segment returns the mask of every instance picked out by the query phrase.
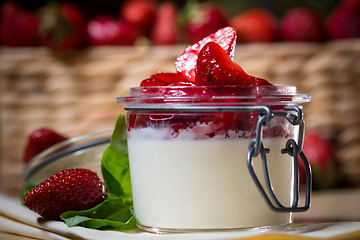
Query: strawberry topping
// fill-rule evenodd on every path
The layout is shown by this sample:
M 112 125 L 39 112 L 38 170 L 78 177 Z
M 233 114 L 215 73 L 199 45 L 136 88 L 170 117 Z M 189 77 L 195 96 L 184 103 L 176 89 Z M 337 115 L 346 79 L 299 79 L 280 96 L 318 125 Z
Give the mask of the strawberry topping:
M 240 66 L 231 60 L 231 59 L 226 52 L 221 46 L 214 42 L 209 42 L 202 48 L 200 52 L 197 60 L 196 73 L 195 83 L 198 85 L 243 85 L 247 83 L 249 78 L 248 76 Z
M 181 80 L 183 79 L 179 78 L 178 74 L 174 73 L 164 73 L 161 72 L 151 75 L 152 78 L 155 78 L 161 80 L 170 84 L 173 83 L 181 82 Z
M 177 72 L 183 77 L 186 81 L 195 82 L 195 72 L 198 55 L 200 51 L 206 43 L 210 42 L 214 42 L 219 44 L 227 53 L 232 60 L 234 56 L 235 47 L 236 43 L 236 32 L 234 28 L 230 27 L 225 27 L 212 34 L 196 43 L 186 48 L 183 54 L 177 58 L 175 63 Z
M 257 86 L 273 86 L 267 80 L 249 75 L 236 63 L 233 60 L 236 41 L 236 36 L 235 29 L 231 27 L 226 27 L 212 34 L 193 45 L 186 48 L 184 53 L 178 57 L 175 63 L 176 67 L 177 73 L 164 73 L 160 72 L 151 76 L 141 82 L 140 95 L 150 97 L 153 104 L 171 102 L 173 97 L 179 103 L 187 103 L 206 104 L 210 101 L 216 104 L 224 104 L 227 106 L 239 106 L 248 97 L 256 96 L 255 103 L 261 103 L 263 94 L 259 94 Z M 224 134 L 228 136 L 229 130 L 233 131 L 242 136 L 245 135 L 244 131 L 252 132 L 246 136 L 254 136 L 256 126 L 258 113 L 248 112 L 220 112 L 202 113 L 176 114 L 156 112 L 143 113 L 131 112 L 129 119 L 129 129 L 134 128 L 153 127 L 164 126 L 164 120 L 168 124 L 172 130 L 171 137 L 177 137 L 181 131 L 192 129 L 196 134 L 196 138 L 209 137 L 213 137 L 218 134 Z M 268 137 L 281 135 L 284 131 L 273 131 L 271 128 L 267 133 Z M 261 90 L 266 94 L 267 89 Z
M 151 77 L 147 79 L 145 79 L 140 83 L 140 87 L 144 87 L 157 86 L 168 86 L 169 84 L 169 83 L 156 78 Z

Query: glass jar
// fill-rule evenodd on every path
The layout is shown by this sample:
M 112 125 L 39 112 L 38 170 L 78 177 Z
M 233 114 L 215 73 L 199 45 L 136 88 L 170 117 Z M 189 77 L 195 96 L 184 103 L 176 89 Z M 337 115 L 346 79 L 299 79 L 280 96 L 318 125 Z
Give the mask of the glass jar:
M 301 151 L 304 126 L 300 104 L 311 100 L 308 95 L 298 94 L 293 86 L 257 86 L 253 87 L 231 86 L 170 86 L 166 87 L 145 87 L 131 88 L 129 97 L 118 97 L 117 102 L 125 105 L 127 112 L 127 131 L 130 168 L 135 218 L 139 228 L 154 232 L 179 232 L 213 230 L 245 229 L 254 228 L 265 229 L 287 225 L 292 222 L 292 211 L 306 211 L 310 204 L 311 172 L 305 157 Z M 298 155 L 306 164 L 307 186 L 305 207 L 298 207 Z

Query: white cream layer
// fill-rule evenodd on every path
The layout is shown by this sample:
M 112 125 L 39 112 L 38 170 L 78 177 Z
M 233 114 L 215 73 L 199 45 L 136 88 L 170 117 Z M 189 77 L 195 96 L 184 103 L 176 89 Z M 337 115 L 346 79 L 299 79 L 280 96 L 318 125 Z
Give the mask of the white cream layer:
M 135 216 L 138 224 L 149 227 L 168 229 L 223 229 L 281 225 L 291 222 L 291 213 L 278 213 L 270 210 L 250 177 L 246 162 L 249 140 L 244 138 L 229 138 L 219 137 L 193 140 L 190 135 L 181 135 L 176 138 L 164 139 L 164 130 L 148 128 L 132 129 L 128 134 L 128 144 Z M 264 140 L 264 146 L 271 149 L 267 157 L 274 189 L 280 201 L 285 205 L 289 205 L 292 199 L 291 192 L 293 170 L 291 156 L 280 154 L 280 149 L 285 147 L 286 138 L 270 138 Z M 263 181 L 260 158 L 254 158 L 254 167 L 259 178 Z

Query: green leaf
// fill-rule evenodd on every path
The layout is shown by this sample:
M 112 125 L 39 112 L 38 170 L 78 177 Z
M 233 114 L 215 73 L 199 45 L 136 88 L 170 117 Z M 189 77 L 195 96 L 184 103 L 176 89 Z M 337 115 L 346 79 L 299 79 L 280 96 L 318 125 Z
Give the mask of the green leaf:
M 102 229 L 106 230 L 110 229 L 117 230 L 122 230 L 132 228 L 135 226 L 135 220 L 132 208 L 132 204 L 131 185 L 129 163 L 127 145 L 127 138 L 126 131 L 125 116 L 121 114 L 118 118 L 112 135 L 110 144 L 104 152 L 102 160 L 101 167 L 105 185 L 109 191 L 110 194 L 105 201 L 90 209 L 81 211 L 69 211 L 64 213 L 60 216 L 69 227 L 76 226 L 80 226 L 93 229 Z
M 104 180 L 109 191 L 111 197 L 123 197 L 128 201 L 132 201 L 131 189 L 131 185 L 129 163 L 127 145 L 127 140 L 125 119 L 124 115 L 120 114 L 117 120 L 111 140 L 110 144 L 104 152 L 102 160 L 101 168 Z
M 64 213 L 60 216 L 65 222 L 69 227 L 76 226 L 80 226 L 93 229 L 112 230 L 121 230 L 133 228 L 135 226 L 135 222 L 134 215 L 132 210 L 132 206 L 128 203 L 122 198 L 118 197 L 119 198 L 112 198 L 108 199 L 96 206 L 90 209 L 81 211 L 69 211 Z

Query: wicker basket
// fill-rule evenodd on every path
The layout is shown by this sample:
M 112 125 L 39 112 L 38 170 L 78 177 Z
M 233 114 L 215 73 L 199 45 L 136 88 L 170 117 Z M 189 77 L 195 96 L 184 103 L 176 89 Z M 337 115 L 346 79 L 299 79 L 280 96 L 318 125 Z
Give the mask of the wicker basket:
M 101 47 L 79 51 L 60 57 L 45 48 L 0 48 L 0 106 L 1 140 L 0 191 L 15 195 L 21 190 L 22 152 L 29 133 L 36 128 L 44 126 L 51 127 L 70 137 L 95 131 L 113 128 L 118 114 L 123 111 L 115 102 L 116 96 L 128 94 L 129 87 L 138 86 L 141 80 L 158 71 L 175 72 L 174 59 L 183 52 L 185 46 L 179 45 L 166 47 Z M 360 185 L 360 40 L 352 40 L 319 44 L 287 43 L 238 45 L 234 59 L 250 74 L 269 79 L 272 83 L 298 86 L 299 92 L 307 93 L 312 96 L 312 102 L 307 104 L 304 109 L 307 127 L 319 129 L 329 138 L 336 142 L 337 153 L 344 164 L 345 171 L 351 182 Z

